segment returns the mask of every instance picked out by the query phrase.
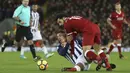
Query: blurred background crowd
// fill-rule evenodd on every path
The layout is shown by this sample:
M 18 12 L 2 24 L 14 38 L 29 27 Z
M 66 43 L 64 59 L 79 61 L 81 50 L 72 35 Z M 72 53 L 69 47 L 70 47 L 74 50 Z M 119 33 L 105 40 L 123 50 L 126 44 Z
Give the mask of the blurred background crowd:
M 40 13 L 41 17 L 41 32 L 43 36 L 43 39 L 46 43 L 47 44 L 51 46 L 56 46 L 58 41 L 57 40 L 56 35 L 57 31 L 59 31 L 60 30 L 57 24 L 56 23 L 55 19 L 57 14 L 60 13 L 65 13 L 71 15 L 79 15 L 89 19 L 96 23 L 98 23 L 100 25 L 102 37 L 102 44 L 105 45 L 109 42 L 112 42 L 113 38 L 112 40 L 111 33 L 111 29 L 109 25 L 107 25 L 106 19 L 108 18 L 110 13 L 114 10 L 114 3 L 118 0 L 46 0 L 48 1 L 42 0 L 30 0 L 30 4 L 31 6 L 34 2 L 35 3 L 39 4 L 42 8 L 41 9 L 47 8 L 46 9 L 46 11 L 42 10 L 42 13 Z M 21 1 L 19 0 L 0 0 L 0 22 L 7 18 L 11 18 L 15 8 L 20 4 L 21 4 Z M 123 28 L 123 38 L 122 46 L 125 47 L 129 47 L 130 45 L 130 27 L 129 27 L 126 25 L 124 25 Z M 130 0 L 120 0 L 120 1 L 122 5 L 122 9 L 125 13 L 127 19 L 130 23 Z M 42 6 L 44 5 L 47 5 L 43 7 Z
M 1 21 L 7 18 L 11 18 L 15 9 L 20 5 L 22 0 L 0 0 L 0 21 Z M 33 4 L 37 4 L 41 6 L 42 5 L 45 3 L 45 0 L 30 0 L 29 5 L 31 6 Z

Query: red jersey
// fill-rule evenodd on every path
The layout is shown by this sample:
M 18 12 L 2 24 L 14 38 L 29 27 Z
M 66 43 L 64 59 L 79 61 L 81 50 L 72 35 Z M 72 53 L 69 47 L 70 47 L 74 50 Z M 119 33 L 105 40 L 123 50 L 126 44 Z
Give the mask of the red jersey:
M 64 23 L 64 27 L 67 33 L 71 33 L 75 31 L 77 32 L 81 32 L 81 33 L 85 31 L 92 31 L 92 27 L 91 24 L 95 24 L 91 22 L 91 21 L 80 16 L 73 16 L 66 18 L 66 19 Z
M 117 29 L 118 30 L 122 30 L 122 25 L 125 17 L 124 12 L 120 11 L 122 12 L 120 14 L 115 11 L 114 13 L 113 11 L 109 17 L 110 18 L 112 23 Z

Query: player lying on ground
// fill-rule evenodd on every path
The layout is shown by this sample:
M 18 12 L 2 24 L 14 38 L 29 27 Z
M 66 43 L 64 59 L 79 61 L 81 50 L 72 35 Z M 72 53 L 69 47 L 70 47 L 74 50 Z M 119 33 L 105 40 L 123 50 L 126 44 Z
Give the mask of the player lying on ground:
M 79 33 L 81 34 L 83 39 L 82 44 L 83 53 L 85 57 L 90 59 L 93 60 L 98 60 L 98 65 L 96 66 L 101 66 L 102 61 L 104 61 L 106 65 L 106 70 L 108 71 L 112 71 L 112 70 L 107 57 L 105 53 L 100 49 L 102 49 L 101 46 L 101 38 L 100 38 L 101 36 L 100 29 L 98 25 L 94 23 L 87 19 L 80 16 L 70 16 L 70 17 L 65 14 L 59 14 L 56 19 L 57 19 L 57 23 L 61 26 L 64 26 L 65 31 L 66 29 L 67 37 L 67 43 L 68 41 L 71 45 L 72 43 L 71 53 L 74 54 L 74 44 L 73 46 L 74 42 L 73 40 L 74 36 L 73 33 L 76 31 L 79 35 Z M 91 49 L 92 45 L 97 53 L 98 51 L 98 55 L 102 58 L 100 60 L 97 55 L 92 51 L 91 50 Z
M 57 36 L 59 43 L 58 50 L 57 50 L 59 54 L 60 55 L 64 57 L 69 61 L 73 63 L 72 64 L 76 65 L 73 67 L 67 68 L 63 68 L 62 71 L 74 71 L 72 72 L 77 71 L 89 70 L 90 67 L 92 62 L 93 61 L 96 63 L 98 62 L 95 60 L 84 59 L 86 58 L 83 56 L 83 51 L 81 46 L 82 44 L 81 40 L 77 39 L 74 40 L 74 49 L 75 47 L 74 51 L 74 55 L 71 55 L 70 50 L 71 50 L 70 45 L 71 44 L 67 43 L 66 34 L 63 32 L 61 32 L 57 34 Z M 115 67 L 115 65 L 114 64 L 110 64 L 113 70 Z M 98 67 L 98 68 L 95 69 L 98 70 L 102 67 Z M 101 65 L 105 68 L 105 64 Z

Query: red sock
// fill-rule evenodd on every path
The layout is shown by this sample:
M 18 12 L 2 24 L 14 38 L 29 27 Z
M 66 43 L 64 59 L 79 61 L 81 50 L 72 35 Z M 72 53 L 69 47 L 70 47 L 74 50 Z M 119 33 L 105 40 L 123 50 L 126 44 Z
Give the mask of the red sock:
M 108 58 L 107 58 L 105 53 L 103 52 L 102 52 L 98 55 L 102 58 L 101 59 L 105 60 L 105 62 L 106 68 L 110 68 L 110 65 L 108 61 Z
M 120 56 L 121 54 L 121 46 L 117 46 L 119 54 Z
M 70 68 L 66 69 L 66 71 L 74 72 L 77 71 L 76 68 Z
M 100 57 L 96 55 L 93 51 L 88 51 L 86 54 L 86 58 L 90 60 L 99 60 L 100 58 Z
M 108 53 L 109 55 L 114 48 L 115 47 L 111 44 L 109 51 L 108 50 L 107 55 Z

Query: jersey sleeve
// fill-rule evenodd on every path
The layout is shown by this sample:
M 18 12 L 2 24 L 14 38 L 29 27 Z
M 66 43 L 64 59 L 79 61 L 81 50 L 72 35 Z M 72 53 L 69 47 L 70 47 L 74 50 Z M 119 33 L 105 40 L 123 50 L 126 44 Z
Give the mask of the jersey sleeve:
M 112 13 L 111 13 L 108 18 L 110 20 L 112 20 Z
M 72 35 L 73 33 L 72 29 L 69 23 L 65 23 L 64 25 L 66 25 L 64 27 L 66 31 L 67 35 Z
M 58 50 L 56 51 L 60 54 L 58 55 L 65 56 L 69 48 L 69 43 L 67 43 L 65 47 L 63 47 L 60 45 L 58 46 Z
M 20 6 L 17 8 L 16 9 L 14 12 L 13 17 L 15 17 L 19 16 L 22 11 L 22 6 Z

